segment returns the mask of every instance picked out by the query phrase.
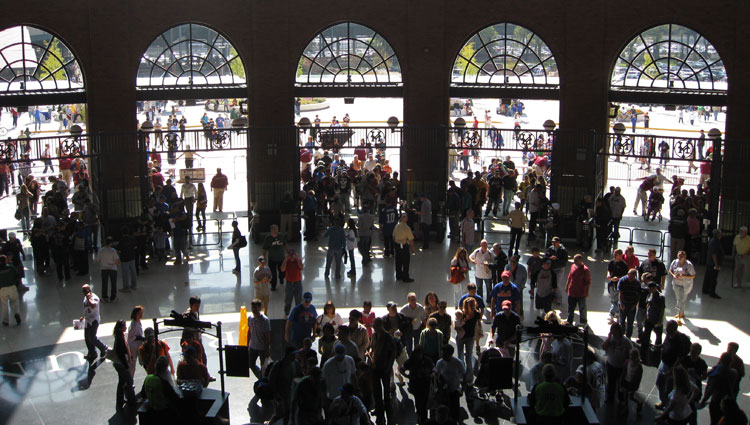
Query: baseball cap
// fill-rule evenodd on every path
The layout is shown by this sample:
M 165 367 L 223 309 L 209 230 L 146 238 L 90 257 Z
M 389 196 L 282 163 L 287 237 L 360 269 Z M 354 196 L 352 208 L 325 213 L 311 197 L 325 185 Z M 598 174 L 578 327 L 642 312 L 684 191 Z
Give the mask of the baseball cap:
M 510 309 L 511 309 L 512 305 L 511 301 L 507 300 L 506 300 L 502 302 L 501 307 L 503 310 Z
M 561 241 L 559 237 L 558 236 L 554 236 L 556 237 L 553 237 L 552 241 L 555 242 L 559 242 Z
M 548 258 L 548 259 L 545 260 L 544 263 L 549 264 L 553 263 L 552 262 L 552 260 Z
M 146 328 L 144 332 L 144 336 L 147 338 L 150 337 L 155 336 L 155 332 L 153 328 L 149 327 L 147 328 Z
M 257 260 L 257 261 L 261 262 L 265 262 L 265 259 L 262 255 L 258 257 Z
M 506 270 L 502 272 L 501 277 L 510 277 L 511 275 L 510 271 Z
M 334 353 L 337 357 L 341 357 L 345 356 L 346 352 L 346 349 L 343 344 L 337 344 L 334 349 Z
M 311 301 L 313 297 L 311 292 L 305 292 L 303 295 L 303 300 L 307 300 Z
M 648 284 L 648 286 L 649 288 L 654 287 L 659 287 L 659 284 L 658 283 L 654 281 L 650 281 Z

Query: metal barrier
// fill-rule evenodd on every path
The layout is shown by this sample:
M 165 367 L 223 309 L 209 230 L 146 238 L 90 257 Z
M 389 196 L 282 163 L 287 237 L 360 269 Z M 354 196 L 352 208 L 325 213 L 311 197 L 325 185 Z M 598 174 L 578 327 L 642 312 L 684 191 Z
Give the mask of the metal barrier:
M 206 221 L 210 220 L 215 222 L 217 226 L 217 232 L 201 232 L 202 235 L 210 234 L 213 235 L 217 235 L 218 242 L 207 243 L 193 243 L 192 241 L 194 233 L 190 235 L 191 246 L 208 246 L 217 245 L 221 248 L 223 248 L 223 223 L 228 220 L 233 221 L 237 220 L 237 215 L 233 212 L 214 212 L 207 214 Z
M 652 247 L 657 249 L 657 258 L 663 258 L 665 245 L 665 232 L 659 230 L 639 228 L 627 227 L 620 226 L 619 231 L 620 235 L 624 231 L 628 232 L 628 238 L 622 238 L 622 234 L 617 240 L 618 243 L 625 239 L 628 241 L 628 245 Z M 644 242 L 636 241 L 634 237 L 635 232 L 640 232 L 638 231 L 644 232 L 647 234 L 659 234 L 659 242 L 657 243 Z

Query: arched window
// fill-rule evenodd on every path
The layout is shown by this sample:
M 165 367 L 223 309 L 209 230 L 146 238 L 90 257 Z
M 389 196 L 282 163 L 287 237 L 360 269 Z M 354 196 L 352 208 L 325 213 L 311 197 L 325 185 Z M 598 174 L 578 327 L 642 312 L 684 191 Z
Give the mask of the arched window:
M 23 25 L 13 27 L 0 31 L 0 95 L 15 95 L 38 94 L 64 91 L 68 93 L 84 92 L 84 81 L 80 65 L 71 50 L 62 40 L 46 31 L 32 26 Z
M 611 87 L 616 90 L 654 90 L 658 91 L 671 90 L 699 93 L 723 92 L 727 91 L 727 74 L 723 63 L 715 47 L 704 36 L 689 28 L 674 24 L 663 24 L 649 29 L 639 34 L 630 41 L 620 53 L 611 75 Z
M 524 27 L 509 23 L 499 23 L 485 28 L 474 34 L 463 46 L 457 55 L 453 67 L 451 80 L 454 87 L 479 85 L 506 86 L 548 86 L 557 87 L 559 83 L 558 69 L 555 58 L 546 43 L 537 35 Z
M 393 49 L 385 38 L 370 28 L 356 23 L 345 22 L 330 26 L 316 35 L 306 46 L 298 63 L 296 78 L 297 85 L 328 85 L 399 86 L 402 82 L 402 77 L 400 63 Z
M 155 88 L 215 87 L 244 86 L 246 82 L 245 69 L 236 49 L 225 37 L 209 27 L 193 23 L 186 23 L 171 28 L 158 36 L 149 46 L 141 58 L 136 86 L 140 89 Z

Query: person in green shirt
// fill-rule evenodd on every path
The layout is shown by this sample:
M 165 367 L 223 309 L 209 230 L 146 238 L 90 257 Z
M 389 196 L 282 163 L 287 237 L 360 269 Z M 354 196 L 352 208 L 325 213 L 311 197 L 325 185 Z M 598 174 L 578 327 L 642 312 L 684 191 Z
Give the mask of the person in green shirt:
M 556 424 L 560 423 L 560 418 L 564 416 L 567 408 L 570 404 L 570 398 L 565 388 L 557 379 L 554 365 L 550 364 L 546 364 L 543 368 L 543 373 L 544 381 L 534 386 L 531 391 L 528 397 L 528 402 L 533 408 L 538 420 L 536 423 L 543 424 Z
M 177 412 L 175 404 L 178 400 L 179 396 L 170 383 L 165 380 L 163 376 L 167 375 L 168 360 L 165 356 L 161 356 L 156 362 L 156 367 L 155 374 L 149 374 L 145 379 L 143 385 L 143 392 L 148 402 L 149 410 L 155 414 L 165 419 L 175 418 L 172 414 Z
M 263 256 L 267 259 L 269 268 L 271 269 L 272 277 L 270 282 L 272 291 L 276 291 L 277 282 L 282 285 L 284 284 L 284 273 L 281 269 L 281 266 L 286 256 L 287 244 L 285 236 L 279 233 L 279 229 L 277 225 L 274 224 L 270 226 L 270 234 L 265 237 L 263 245 Z

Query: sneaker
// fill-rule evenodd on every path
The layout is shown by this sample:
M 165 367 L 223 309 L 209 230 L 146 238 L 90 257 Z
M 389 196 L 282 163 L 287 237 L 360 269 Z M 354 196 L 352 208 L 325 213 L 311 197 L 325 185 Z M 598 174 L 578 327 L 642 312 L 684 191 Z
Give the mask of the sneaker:
M 117 301 L 117 298 L 116 297 L 112 297 L 110 300 L 111 303 L 113 303 Z
M 18 325 L 22 324 L 21 323 L 21 318 L 20 314 L 15 314 L 14 317 L 17 324 Z
M 100 349 L 100 353 L 102 358 L 104 358 L 106 355 L 106 353 L 109 348 L 109 347 L 105 345 L 104 347 Z
M 106 303 L 110 301 L 108 297 L 106 295 L 104 298 L 103 296 L 103 301 Z
M 131 289 L 129 288 L 124 288 L 120 290 L 120 292 L 127 293 L 131 293 Z
M 403 279 L 402 278 L 403 282 L 408 283 L 414 282 L 415 280 L 411 278 L 408 277 Z

